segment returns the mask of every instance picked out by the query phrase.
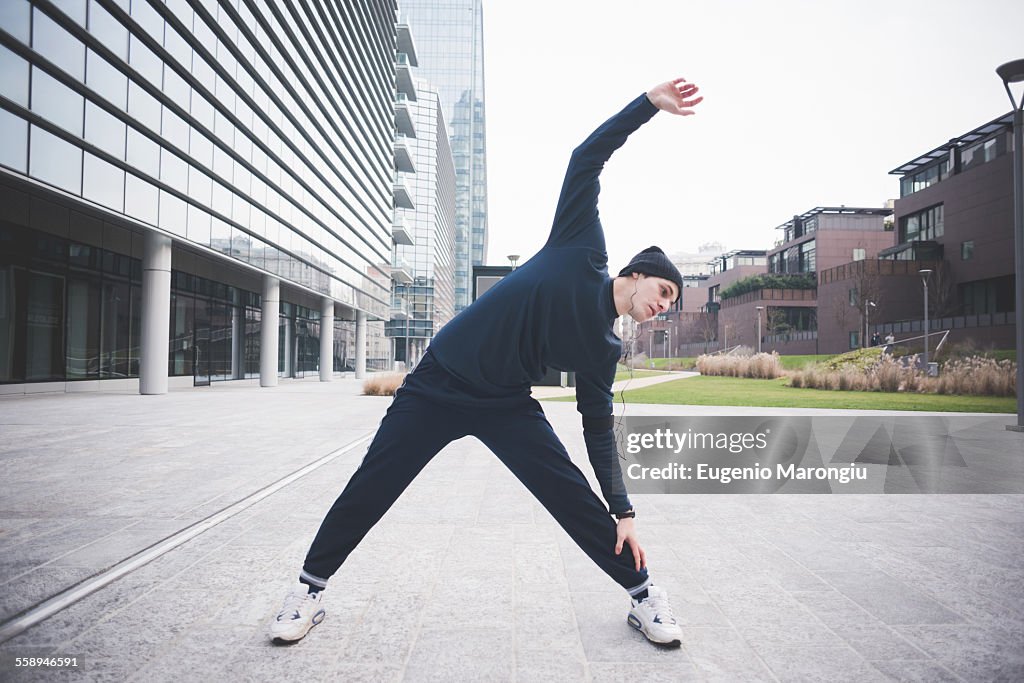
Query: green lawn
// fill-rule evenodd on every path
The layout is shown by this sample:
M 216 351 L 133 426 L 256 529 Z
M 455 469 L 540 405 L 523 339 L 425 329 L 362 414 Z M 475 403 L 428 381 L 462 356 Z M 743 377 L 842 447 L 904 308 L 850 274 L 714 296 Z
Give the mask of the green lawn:
M 649 387 L 625 391 L 625 401 L 634 403 L 808 408 L 999 413 L 1016 413 L 1016 399 L 1011 397 L 953 396 L 947 395 L 838 391 L 793 388 L 785 386 L 786 379 L 763 380 L 712 376 L 697 376 L 666 382 Z M 571 397 L 551 400 L 576 400 Z M 616 394 L 616 401 L 620 400 L 620 395 Z
M 780 361 L 785 369 L 790 370 L 798 370 L 816 362 L 824 361 L 834 357 L 835 354 L 829 354 L 815 355 L 798 355 L 780 356 Z M 695 368 L 697 357 L 683 357 L 681 358 L 658 358 L 647 360 L 648 365 L 652 360 L 654 364 L 654 369 L 664 369 L 670 363 L 677 367 L 681 362 L 683 369 L 691 370 Z

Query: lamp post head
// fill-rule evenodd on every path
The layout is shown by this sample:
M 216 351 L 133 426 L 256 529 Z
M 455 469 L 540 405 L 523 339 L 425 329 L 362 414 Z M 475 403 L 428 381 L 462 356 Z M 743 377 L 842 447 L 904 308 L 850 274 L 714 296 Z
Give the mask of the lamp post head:
M 1006 63 L 996 68 L 996 72 L 1005 83 L 1014 83 L 1024 81 L 1024 59 L 1018 59 Z
M 927 281 L 927 280 L 932 272 L 932 270 L 930 269 L 921 269 L 918 271 L 921 276 L 923 280 Z
M 877 307 L 876 303 L 872 301 L 868 301 L 867 304 L 872 307 Z
M 1024 94 L 1022 94 L 1019 104 L 1010 88 L 1010 84 L 1024 82 L 1024 59 L 1018 59 L 1003 64 L 996 68 L 997 75 L 1001 78 L 1014 109 L 1017 110 L 1024 108 Z
M 756 306 L 756 310 L 760 311 L 763 310 L 764 307 L 762 306 Z
M 507 258 L 512 266 L 513 270 L 517 267 L 517 263 L 521 255 L 516 254 L 512 254 L 507 256 Z

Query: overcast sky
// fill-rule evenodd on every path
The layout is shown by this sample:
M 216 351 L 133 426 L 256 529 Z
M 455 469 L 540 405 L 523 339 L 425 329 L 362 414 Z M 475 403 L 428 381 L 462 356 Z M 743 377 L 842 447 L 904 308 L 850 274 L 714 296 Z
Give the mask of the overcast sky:
M 605 0 L 484 0 L 489 214 L 489 264 L 505 264 L 507 254 L 533 255 L 546 239 L 566 163 L 572 149 L 598 125 L 652 85 L 679 75 L 699 85 L 705 98 L 693 116 L 683 118 L 660 113 L 614 155 L 603 173 L 600 207 L 613 271 L 641 249 L 655 243 L 668 251 L 696 251 L 698 245 L 715 239 L 728 249 L 769 249 L 780 234 L 773 228 L 814 206 L 879 206 L 898 195 L 898 180 L 889 170 L 1010 110 L 1010 105 L 994 67 L 1024 55 L 1024 3 L 1017 0 L 861 0 L 844 2 L 824 0 L 611 1 Z

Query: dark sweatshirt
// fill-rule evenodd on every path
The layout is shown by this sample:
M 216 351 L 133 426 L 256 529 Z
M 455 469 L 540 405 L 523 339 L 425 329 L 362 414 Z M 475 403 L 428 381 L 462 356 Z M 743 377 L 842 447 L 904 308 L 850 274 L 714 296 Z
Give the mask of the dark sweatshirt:
M 658 111 L 643 94 L 593 132 L 572 154 L 556 209 L 552 229 L 546 244 L 534 257 L 508 275 L 442 328 L 430 343 L 430 352 L 439 364 L 458 379 L 486 396 L 528 395 L 531 386 L 543 377 L 548 368 L 576 372 L 578 409 L 584 418 L 584 436 L 589 456 L 604 497 L 613 513 L 631 508 L 622 479 L 610 420 L 589 420 L 611 417 L 613 404 L 612 384 L 622 344 L 611 328 L 617 316 L 613 296 L 613 281 L 608 274 L 606 244 L 597 209 L 600 171 L 613 152 L 624 144 L 628 136 Z

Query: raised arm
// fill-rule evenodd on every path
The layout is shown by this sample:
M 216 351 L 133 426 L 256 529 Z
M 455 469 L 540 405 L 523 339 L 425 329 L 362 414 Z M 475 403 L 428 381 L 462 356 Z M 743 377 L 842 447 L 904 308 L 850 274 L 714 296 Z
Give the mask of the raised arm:
M 683 116 L 694 114 L 692 108 L 701 102 L 702 97 L 694 97 L 699 89 L 681 77 L 658 85 L 636 99 L 594 131 L 572 154 L 556 210 L 548 245 L 559 246 L 581 244 L 604 248 L 603 236 L 598 219 L 597 202 L 600 187 L 598 179 L 605 163 L 616 150 L 623 145 L 630 134 L 653 117 L 660 110 Z

